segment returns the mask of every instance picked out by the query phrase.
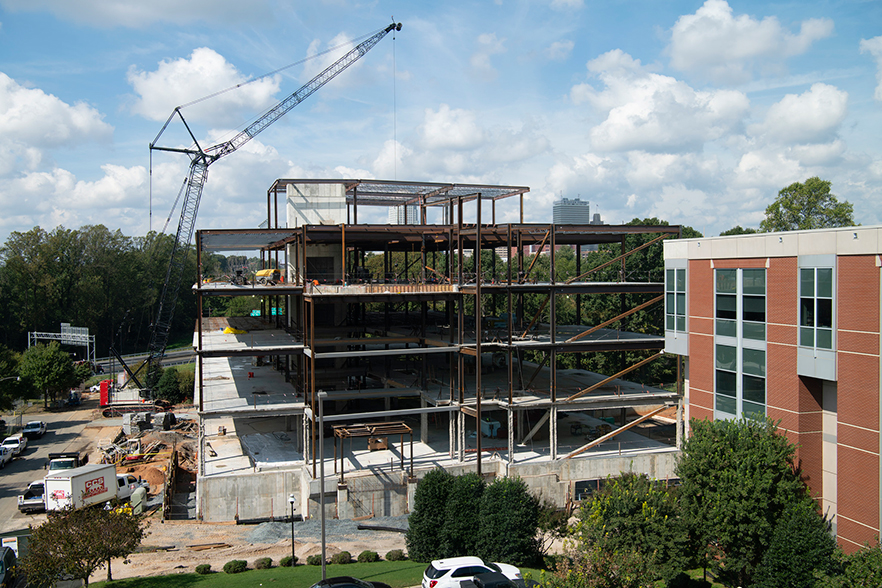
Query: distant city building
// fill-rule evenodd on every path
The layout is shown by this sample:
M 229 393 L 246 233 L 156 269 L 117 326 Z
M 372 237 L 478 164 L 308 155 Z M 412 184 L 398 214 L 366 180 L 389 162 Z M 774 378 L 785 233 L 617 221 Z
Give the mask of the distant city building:
M 574 224 L 578 225 L 591 224 L 590 210 L 588 201 L 583 201 L 578 198 L 574 199 L 563 198 L 553 204 L 553 224 Z
M 395 225 L 409 225 L 420 224 L 419 211 L 417 205 L 401 205 L 401 206 L 388 207 L 388 224 Z

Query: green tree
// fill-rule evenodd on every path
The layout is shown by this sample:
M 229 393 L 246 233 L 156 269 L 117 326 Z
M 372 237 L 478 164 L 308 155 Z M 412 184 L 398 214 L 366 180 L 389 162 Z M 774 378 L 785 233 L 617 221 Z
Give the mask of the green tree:
M 141 519 L 120 509 L 108 510 L 97 508 L 66 510 L 52 516 L 38 528 L 31 527 L 31 535 L 28 542 L 28 550 L 21 563 L 31 585 L 44 586 L 53 585 L 61 578 L 67 576 L 82 580 L 85 585 L 89 585 L 89 577 L 98 569 L 106 565 L 108 569 L 108 581 L 112 580 L 110 566 L 111 558 L 126 557 L 134 551 L 143 539 L 145 532 Z
M 476 473 L 469 473 L 455 477 L 451 486 L 445 507 L 446 515 L 440 534 L 441 550 L 445 557 L 452 557 L 470 555 L 477 553 L 479 528 L 475 521 L 479 521 L 480 509 L 480 500 L 486 486 L 484 479 Z
M 799 230 L 854 226 L 853 205 L 847 201 L 839 202 L 836 196 L 830 193 L 831 182 L 813 176 L 802 183 L 794 183 L 780 190 L 776 199 L 765 211 L 765 218 L 760 224 L 760 231 L 767 232 Z
M 54 341 L 47 345 L 39 344 L 32 347 L 23 354 L 20 364 L 20 371 L 21 377 L 34 387 L 43 393 L 45 407 L 49 401 L 54 402 L 70 388 L 78 384 L 73 363 L 68 353 L 62 350 L 58 343 Z
M 804 501 L 791 504 L 776 525 L 769 547 L 765 553 L 755 576 L 754 588 L 809 588 L 814 585 L 816 573 L 828 574 L 835 571 L 836 565 L 837 544 L 831 532 L 830 525 L 818 512 L 816 504 Z
M 720 233 L 720 236 L 742 235 L 749 234 L 755 234 L 759 232 L 758 230 L 750 227 L 744 228 L 737 224 L 736 226 Z
M 525 482 L 517 477 L 502 477 L 497 479 L 484 490 L 480 503 L 478 554 L 486 561 L 500 561 L 520 566 L 537 565 L 540 559 L 537 539 L 539 502 L 530 492 Z
M 691 434 L 684 444 L 676 470 L 681 480 L 679 495 L 682 516 L 695 543 L 695 553 L 704 554 L 705 562 L 726 586 L 749 586 L 770 543 L 776 525 L 787 509 L 796 503 L 812 501 L 794 464 L 795 447 L 782 435 L 778 434 L 776 424 L 770 420 L 749 418 L 734 420 L 690 420 Z
M 13 406 L 14 400 L 24 397 L 27 389 L 26 383 L 21 381 L 19 374 L 19 368 L 20 356 L 16 353 L 4 346 L 0 344 L 0 410 L 5 411 L 10 410 Z
M 838 550 L 837 562 L 840 569 L 826 573 L 816 573 L 817 581 L 813 588 L 876 588 L 882 585 L 882 546 L 877 542 L 875 546 L 866 545 L 862 549 L 847 555 Z
M 579 512 L 580 522 L 575 530 L 584 549 L 597 548 L 606 553 L 624 553 L 630 551 L 639 553 L 648 573 L 668 581 L 687 568 L 690 563 L 686 529 L 679 515 L 679 506 L 675 493 L 662 482 L 651 480 L 644 474 L 625 473 L 621 477 L 609 480 L 604 489 L 594 495 L 591 501 L 584 503 Z
M 443 528 L 446 516 L 446 504 L 453 482 L 453 476 L 441 468 L 436 468 L 428 473 L 418 484 L 414 497 L 414 509 L 408 519 L 409 524 L 405 540 L 410 559 L 420 562 L 427 562 L 446 556 L 441 549 L 441 543 L 438 539 L 439 530 Z
M 545 588 L 654 588 L 656 583 L 641 552 L 628 548 L 618 551 L 609 551 L 592 545 L 581 549 L 571 550 L 559 564 L 551 575 L 543 575 L 541 586 Z

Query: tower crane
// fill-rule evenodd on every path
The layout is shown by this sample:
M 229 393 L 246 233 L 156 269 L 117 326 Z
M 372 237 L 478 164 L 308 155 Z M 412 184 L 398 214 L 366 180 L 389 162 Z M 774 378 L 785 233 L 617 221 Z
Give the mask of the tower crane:
M 356 46 L 300 88 L 266 112 L 231 139 L 203 149 L 184 118 L 180 107 L 176 107 L 150 146 L 150 150 L 184 153 L 190 157 L 190 168 L 182 203 L 180 217 L 150 339 L 147 358 L 138 371 L 146 366 L 148 375 L 154 365 L 160 362 L 165 352 L 180 287 L 182 281 L 188 246 L 192 238 L 198 209 L 210 165 L 236 151 L 362 57 L 391 31 L 401 31 L 401 23 L 394 22 Z M 175 117 L 179 118 L 193 142 L 194 148 L 159 147 L 155 144 Z M 126 366 L 126 370 L 137 386 L 142 387 L 136 376 L 138 372 L 133 372 Z

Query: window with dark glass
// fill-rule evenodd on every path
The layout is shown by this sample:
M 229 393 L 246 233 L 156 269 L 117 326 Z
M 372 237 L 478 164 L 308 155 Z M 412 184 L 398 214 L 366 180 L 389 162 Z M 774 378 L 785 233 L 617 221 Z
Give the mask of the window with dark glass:
M 806 347 L 814 347 L 824 349 L 833 349 L 833 268 L 800 268 L 800 314 L 799 345 Z
M 665 313 L 666 317 L 665 328 L 668 330 L 674 330 L 682 332 L 686 332 L 686 272 L 685 268 L 678 268 L 674 269 L 667 269 L 665 275 Z

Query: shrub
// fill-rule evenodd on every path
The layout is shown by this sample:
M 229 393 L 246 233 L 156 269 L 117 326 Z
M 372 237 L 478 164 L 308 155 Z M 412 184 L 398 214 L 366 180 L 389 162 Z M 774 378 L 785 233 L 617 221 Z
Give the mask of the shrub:
M 293 567 L 299 559 L 295 555 L 292 559 L 292 556 L 285 556 L 280 559 L 279 563 L 279 567 Z
M 333 564 L 346 564 L 351 563 L 352 559 L 350 552 L 346 551 L 342 551 L 335 554 L 331 557 L 330 562 Z
M 403 561 L 407 559 L 407 557 L 403 550 L 399 549 L 395 549 L 388 552 L 384 558 L 388 561 Z
M 498 478 L 484 490 L 480 500 L 479 541 L 479 551 L 476 555 L 487 561 L 502 561 L 519 566 L 531 566 L 540 561 L 539 548 L 537 538 L 539 502 L 530 492 L 525 482 L 519 478 Z
M 428 473 L 418 484 L 414 497 L 414 509 L 408 518 L 409 526 L 405 539 L 409 555 L 412 560 L 420 562 L 429 562 L 446 556 L 438 539 L 439 530 L 443 528 L 446 517 L 446 503 L 454 478 L 450 473 L 440 468 L 436 468 Z
M 202 575 L 206 575 L 211 573 L 211 564 L 200 564 L 195 567 L 195 573 Z
M 243 572 L 247 570 L 247 562 L 243 560 L 232 560 L 224 564 L 223 569 L 224 573 L 233 574 Z
M 314 566 L 318 566 L 322 565 L 322 558 L 320 554 L 315 554 L 307 557 L 306 561 L 308 565 Z
M 475 522 L 479 520 L 480 514 L 480 500 L 486 486 L 484 479 L 476 473 L 469 473 L 456 477 L 451 484 L 445 507 L 446 515 L 440 533 L 441 549 L 447 557 L 472 555 L 478 552 L 478 539 L 479 529 Z
M 357 563 L 370 563 L 379 561 L 379 555 L 377 552 L 366 550 L 360 553 L 357 558 Z
M 272 563 L 272 559 L 268 557 L 263 557 L 256 560 L 254 564 L 254 569 L 269 569 L 273 567 Z

